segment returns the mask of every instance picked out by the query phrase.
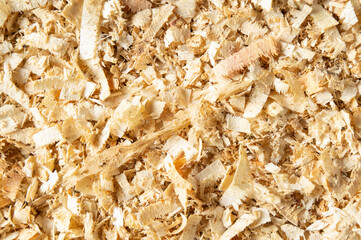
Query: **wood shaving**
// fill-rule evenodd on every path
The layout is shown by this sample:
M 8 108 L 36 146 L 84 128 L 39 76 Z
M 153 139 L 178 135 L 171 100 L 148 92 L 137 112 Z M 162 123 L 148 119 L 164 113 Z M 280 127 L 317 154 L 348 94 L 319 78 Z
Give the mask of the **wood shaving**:
M 352 1 L 350 1 L 345 4 L 345 5 L 340 16 L 342 23 L 343 24 L 345 29 L 349 29 L 350 28 L 358 22 L 358 19 L 353 6 Z
M 142 11 L 146 9 L 150 9 L 151 7 L 151 3 L 146 0 L 125 0 L 125 4 L 130 8 L 132 12 L 137 12 Z
M 47 0 L 31 0 L 27 1 L 23 0 L 11 0 L 9 1 L 2 1 L 0 4 L 1 4 L 0 17 L 0 26 L 2 27 L 7 19 L 9 17 L 11 13 L 23 11 L 31 10 L 35 8 L 44 6 L 47 2 Z
M 226 76 L 231 74 L 236 73 L 241 70 L 250 65 L 263 56 L 268 57 L 278 55 L 278 51 L 279 52 L 276 40 L 272 37 L 268 37 L 254 42 L 250 44 L 250 46 L 244 48 L 226 59 L 221 61 L 214 67 L 213 71 L 216 76 Z
M 182 240 L 191 239 L 195 237 L 198 225 L 202 218 L 201 216 L 196 215 L 192 215 L 187 219 L 187 223 L 180 238 Z
M 251 178 L 248 160 L 245 151 L 242 147 L 240 150 L 240 158 L 238 162 L 236 171 L 232 177 L 233 177 L 232 181 L 228 187 L 226 187 L 225 191 L 220 200 L 221 205 L 227 207 L 232 205 L 236 210 L 242 202 L 248 196 L 251 189 L 250 184 Z M 227 174 L 222 182 L 229 181 Z
M 220 238 L 222 240 L 230 240 L 240 232 L 241 232 L 247 227 L 254 222 L 257 218 L 255 215 L 251 214 L 245 214 L 238 218 L 236 222 L 224 232 Z
M 299 28 L 303 23 L 306 19 L 308 15 L 312 12 L 312 7 L 308 6 L 310 5 L 305 4 L 302 8 L 301 10 L 293 9 L 294 10 L 290 13 L 294 16 L 293 21 L 292 27 L 295 28 Z
M 171 15 L 173 11 L 174 7 L 175 6 L 168 5 L 164 5 L 163 7 L 157 8 L 152 9 L 152 20 L 149 27 L 147 29 L 144 33 L 143 37 L 143 41 L 151 41 L 156 35 L 161 28 Z
M 227 128 L 234 131 L 243 132 L 249 134 L 251 133 L 250 124 L 248 120 L 244 118 L 230 115 L 227 115 L 226 119 L 227 123 Z
M 0 239 L 88 239 L 92 240 L 151 239 L 359 239 L 361 235 L 361 166 L 360 162 L 361 144 L 361 93 L 360 34 L 361 4 L 354 0 L 335 1 L 213 0 L 207 1 L 185 0 L 156 1 L 142 0 L 0 0 Z
M 19 192 L 20 185 L 24 177 L 24 176 L 23 172 L 19 169 L 14 168 L 9 171 L 5 172 L 3 172 L 1 183 L 2 189 L 2 197 L 5 197 L 11 200 L 11 201 L 15 201 L 18 190 Z
M 324 31 L 329 28 L 339 24 L 332 16 L 329 12 L 322 7 L 322 5 L 314 5 L 313 8 L 312 12 L 310 14 L 312 17 L 316 25 L 320 30 Z
M 26 35 L 23 39 L 23 44 L 25 44 L 33 47 L 47 50 L 55 54 L 58 54 L 63 55 L 67 50 L 69 43 L 65 40 L 64 39 L 52 36 L 47 36 L 43 34 L 39 33 L 33 33 Z
M 195 0 L 178 0 L 174 3 L 176 7 L 175 9 L 175 13 L 182 17 L 186 22 L 190 22 L 193 17 L 194 17 L 196 10 L 197 4 Z

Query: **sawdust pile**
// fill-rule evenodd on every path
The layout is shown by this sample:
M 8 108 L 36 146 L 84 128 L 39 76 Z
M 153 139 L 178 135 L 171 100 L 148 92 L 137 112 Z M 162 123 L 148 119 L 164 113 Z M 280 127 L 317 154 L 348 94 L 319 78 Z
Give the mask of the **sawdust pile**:
M 361 97 L 361 6 L 358 0 L 333 1 L 295 0 L 284 1 L 266 0 L 171 0 L 167 1 L 135 0 L 0 0 L 0 238 L 8 240 L 63 239 L 223 239 L 361 239 L 361 108 L 359 104 Z

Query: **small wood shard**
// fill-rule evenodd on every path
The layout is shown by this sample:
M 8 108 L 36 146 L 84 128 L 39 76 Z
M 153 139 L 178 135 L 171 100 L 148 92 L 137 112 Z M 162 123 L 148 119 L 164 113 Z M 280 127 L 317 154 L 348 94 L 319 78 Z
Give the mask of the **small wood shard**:
M 227 115 L 226 118 L 227 124 L 227 128 L 234 131 L 241 132 L 248 134 L 252 133 L 251 132 L 250 124 L 248 120 L 244 118 L 236 116 Z
M 65 6 L 63 11 L 62 14 L 71 22 L 79 27 L 81 26 L 81 20 L 82 12 L 83 0 L 72 0 Z
M 143 225 L 147 225 L 157 218 L 159 218 L 166 215 L 166 214 L 170 214 L 174 212 L 175 210 L 180 209 L 178 205 L 167 201 L 163 201 L 148 206 L 140 210 L 138 217 L 139 222 Z
M 215 161 L 209 165 L 195 176 L 198 181 L 202 183 L 208 183 L 214 181 L 215 181 L 226 174 L 226 170 L 224 167 L 224 166 L 220 160 L 217 160 Z
M 25 93 L 14 84 L 11 79 L 12 77 L 12 72 L 9 64 L 5 64 L 4 69 L 5 74 L 3 75 L 0 74 L 0 92 L 3 92 L 12 98 L 26 109 L 30 109 L 30 100 L 27 94 Z
M 173 14 L 174 6 L 168 5 L 164 5 L 161 7 L 152 9 L 152 20 L 149 27 L 148 28 L 145 32 L 143 38 L 144 41 L 151 41 L 156 35 L 161 28 L 171 15 Z
M 124 0 L 125 4 L 130 8 L 132 12 L 136 13 L 142 11 L 146 9 L 150 9 L 152 5 L 149 1 L 145 0 Z
M 332 16 L 331 14 L 320 5 L 314 5 L 313 8 L 312 12 L 310 14 L 314 20 L 317 27 L 323 31 L 324 31 L 329 28 L 335 26 L 339 24 Z
M 279 53 L 279 49 L 277 41 L 272 37 L 270 36 L 263 39 L 254 42 L 249 45 L 238 52 L 225 59 L 220 62 L 214 67 L 213 72 L 218 77 L 231 75 L 242 70 L 249 65 L 250 65 L 256 61 L 261 57 L 266 57 L 277 56 Z
M 345 5 L 340 16 L 341 21 L 345 29 L 347 30 L 357 23 L 358 22 L 358 18 L 355 12 L 355 10 L 353 6 L 352 1 L 348 1 Z
M 270 91 L 267 83 L 261 83 L 257 82 L 252 92 L 244 111 L 243 117 L 248 118 L 253 118 L 257 116 L 262 110 L 262 109 L 268 98 Z M 269 76 L 266 76 L 267 81 L 271 82 L 273 78 Z
M 257 220 L 258 216 L 255 214 L 243 214 L 235 223 L 224 232 L 220 238 L 220 240 L 229 240 L 231 239 L 239 233 L 241 232 L 247 227 Z
M 195 237 L 198 225 L 200 222 L 202 218 L 201 216 L 197 215 L 192 215 L 188 217 L 187 223 L 180 238 L 180 240 L 194 239 Z
M 196 7 L 197 5 L 195 0 L 178 0 L 174 2 L 176 7 L 174 11 L 175 11 L 175 13 L 182 17 L 186 22 L 190 22 L 190 21 L 194 16 L 196 11 Z
M 41 147 L 47 145 L 55 143 L 55 142 L 63 140 L 63 138 L 59 130 L 55 127 L 49 127 L 33 135 L 33 139 L 36 144 L 37 147 Z
M 2 173 L 4 174 L 2 179 L 0 183 L 2 188 L 2 193 L 0 194 L 13 201 L 15 201 L 17 193 L 18 193 L 20 185 L 22 181 L 25 176 L 23 172 L 19 169 L 15 168 L 6 173 Z
M 312 11 L 312 7 L 308 6 L 310 5 L 305 4 L 302 9 L 303 10 L 299 11 L 295 10 L 292 14 L 294 17 L 293 21 L 293 25 L 291 25 L 295 28 L 299 28 L 303 23 L 307 17 Z
M 132 18 L 132 23 L 136 26 L 140 28 L 142 28 L 146 26 L 151 20 L 152 11 L 149 9 L 145 9 L 147 10 L 141 11 L 135 14 Z
M 236 171 L 234 175 L 231 183 L 222 196 L 220 202 L 224 207 L 232 206 L 236 209 L 238 209 L 238 205 L 242 203 L 246 199 L 249 194 L 250 190 L 250 184 L 251 178 L 248 160 L 247 155 L 243 147 L 240 147 L 239 154 L 240 154 L 238 163 Z
M 349 181 L 347 177 L 343 175 L 339 168 L 333 162 L 329 153 L 328 153 L 326 149 L 322 154 L 321 157 L 323 165 L 323 167 L 326 173 L 327 188 L 331 191 L 332 195 L 336 197 L 338 199 L 340 199 L 346 194 L 344 190 Z
M 332 58 L 336 58 L 340 53 L 346 49 L 346 45 L 341 36 L 337 28 L 338 27 L 331 27 L 324 31 L 325 32 L 323 41 L 319 44 L 319 48 L 323 50 L 325 54 Z

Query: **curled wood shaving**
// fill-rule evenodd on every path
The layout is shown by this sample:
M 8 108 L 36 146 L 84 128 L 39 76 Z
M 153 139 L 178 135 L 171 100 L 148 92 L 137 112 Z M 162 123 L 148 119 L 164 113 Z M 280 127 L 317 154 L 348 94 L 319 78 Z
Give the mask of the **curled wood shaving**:
M 243 200 L 245 200 L 248 195 L 250 191 L 250 184 L 251 178 L 248 160 L 245 150 L 241 147 L 239 151 L 240 156 L 238 161 L 237 168 L 232 181 L 223 194 L 220 200 L 221 204 L 227 207 L 232 206 L 237 209 L 239 204 L 241 204 Z
M 244 69 L 244 68 L 253 63 L 261 57 L 263 56 L 267 57 L 276 56 L 280 53 L 277 45 L 277 41 L 273 37 L 269 36 L 265 38 L 254 42 L 249 45 L 249 46 L 244 48 L 238 52 L 225 59 L 220 62 L 214 67 L 213 72 L 216 76 L 225 76 L 230 75 Z
M 109 84 L 107 79 L 102 68 L 101 68 L 97 53 L 99 42 L 99 27 L 101 15 L 102 5 L 102 1 L 85 0 L 83 6 L 82 16 L 81 21 L 80 38 L 79 51 L 79 56 L 81 60 L 85 60 L 85 64 L 91 76 L 101 85 L 101 89 L 100 98 L 102 100 L 106 99 L 110 94 Z
M 240 29 L 242 33 L 251 36 L 265 36 L 268 31 L 267 29 L 263 28 L 259 24 L 250 22 L 251 21 L 246 21 L 241 25 Z
M 110 94 L 110 87 L 106 76 L 102 68 L 101 67 L 98 59 L 91 59 L 84 62 L 86 67 L 87 67 L 87 72 L 96 82 L 100 84 L 101 90 L 99 97 L 101 100 L 105 100 Z
M 102 1 L 84 0 L 81 22 L 80 37 L 79 51 L 79 55 L 82 60 L 87 60 L 96 58 L 96 53 L 99 41 L 99 33 L 98 35 L 102 6 Z
M 299 239 L 304 236 L 304 231 L 301 229 L 290 224 L 286 224 L 281 227 L 281 228 L 286 234 L 286 236 L 290 239 Z

